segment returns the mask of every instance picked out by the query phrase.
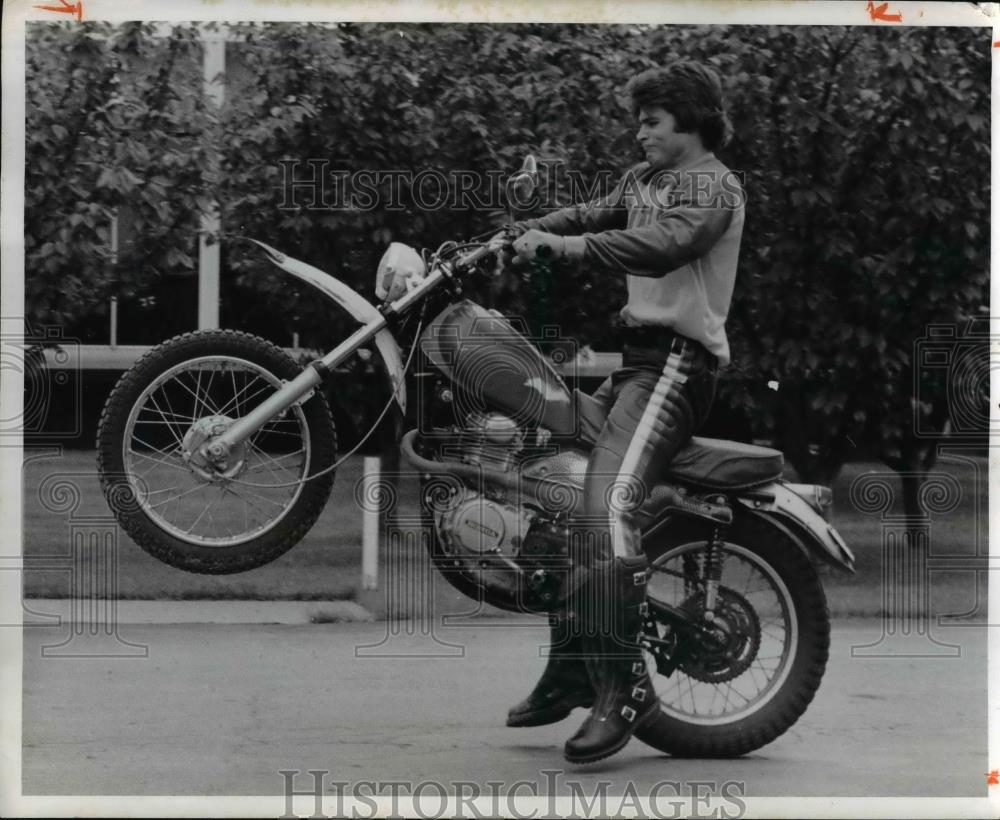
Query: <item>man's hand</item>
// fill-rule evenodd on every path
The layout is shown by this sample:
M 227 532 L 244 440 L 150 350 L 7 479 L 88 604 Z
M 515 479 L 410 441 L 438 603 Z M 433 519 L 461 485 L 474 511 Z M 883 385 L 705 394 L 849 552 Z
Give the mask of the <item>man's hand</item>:
M 493 236 L 487 243 L 490 248 L 497 252 L 497 263 L 494 271 L 494 275 L 499 275 L 502 270 L 512 265 L 514 260 L 514 253 L 512 248 L 513 240 L 516 234 L 514 230 L 510 228 L 506 228 Z
M 531 229 L 522 234 L 514 243 L 513 247 L 516 254 L 515 265 L 534 261 L 539 258 L 556 259 L 581 260 L 585 252 L 585 240 L 579 236 L 567 237 L 560 236 L 535 229 Z

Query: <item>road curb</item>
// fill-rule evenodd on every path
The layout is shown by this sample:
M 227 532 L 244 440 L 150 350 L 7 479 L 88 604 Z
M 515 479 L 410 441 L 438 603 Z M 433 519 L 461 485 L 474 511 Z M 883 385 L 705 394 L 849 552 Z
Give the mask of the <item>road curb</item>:
M 378 620 L 368 609 L 352 601 L 335 601 L 187 600 L 93 600 L 28 598 L 23 600 L 23 621 L 26 626 L 53 626 L 64 623 L 96 625 L 119 624 L 301 624 L 347 622 L 369 622 Z
M 167 625 L 174 624 L 272 624 L 295 625 L 385 621 L 390 617 L 379 608 L 373 610 L 353 601 L 179 600 L 120 600 L 116 601 L 68 599 L 28 598 L 23 600 L 23 624 L 27 627 L 54 627 L 66 624 L 95 626 L 121 624 Z M 427 612 L 394 612 L 390 619 L 405 621 L 463 615 L 466 619 L 483 620 L 519 617 L 518 613 L 492 609 L 471 613 L 459 608 L 456 612 L 441 608 L 433 615 Z M 887 617 L 883 606 L 846 601 L 838 605 L 831 601 L 830 612 L 833 621 Z M 954 625 L 975 626 L 979 622 L 972 616 L 966 623 L 958 616 Z M 944 609 L 930 614 L 936 616 L 948 611 Z

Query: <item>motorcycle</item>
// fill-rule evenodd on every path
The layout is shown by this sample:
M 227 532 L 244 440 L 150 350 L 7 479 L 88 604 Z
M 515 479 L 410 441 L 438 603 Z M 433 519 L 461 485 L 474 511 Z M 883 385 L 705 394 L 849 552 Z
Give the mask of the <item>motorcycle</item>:
M 303 369 L 275 344 L 232 329 L 186 333 L 156 346 L 123 375 L 105 403 L 98 431 L 98 468 L 104 494 L 119 523 L 141 548 L 171 566 L 195 573 L 236 573 L 266 564 L 293 547 L 313 525 L 328 500 L 337 465 L 335 431 L 322 383 L 341 362 L 372 342 L 384 361 L 393 392 L 385 412 L 395 403 L 405 417 L 408 373 L 419 347 L 422 375 L 430 377 L 416 428 L 401 436 L 401 455 L 420 472 L 422 514 L 430 560 L 449 582 L 465 594 L 506 610 L 546 614 L 562 605 L 575 560 L 571 545 L 589 454 L 604 421 L 604 407 L 580 390 L 571 390 L 550 361 L 504 316 L 462 297 L 462 282 L 483 272 L 513 237 L 442 246 L 430 254 L 393 242 L 376 270 L 377 307 L 332 276 L 253 239 L 273 264 L 314 288 L 354 317 L 361 326 L 332 350 Z M 820 684 L 828 656 L 830 623 L 818 568 L 822 563 L 853 573 L 853 555 L 831 523 L 832 494 L 828 488 L 784 481 L 782 453 L 762 447 L 696 436 L 680 451 L 635 514 L 650 567 L 642 642 L 660 700 L 660 713 L 635 736 L 663 752 L 692 757 L 731 757 L 748 753 L 776 739 L 803 714 Z M 521 192 L 534 184 L 534 160 L 529 156 L 511 184 Z M 396 336 L 413 336 L 405 363 Z

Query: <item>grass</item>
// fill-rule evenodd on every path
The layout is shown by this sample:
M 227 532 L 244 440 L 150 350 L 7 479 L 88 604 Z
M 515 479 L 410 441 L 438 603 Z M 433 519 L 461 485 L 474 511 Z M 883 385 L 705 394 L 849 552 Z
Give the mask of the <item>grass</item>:
M 72 540 L 92 532 L 117 533 L 116 597 L 136 599 L 219 599 L 316 600 L 353 599 L 377 612 L 411 616 L 419 606 L 414 597 L 399 592 L 396 580 L 403 570 L 432 589 L 435 611 L 475 612 L 477 607 L 429 569 L 423 553 L 381 555 L 382 577 L 377 591 L 361 591 L 361 517 L 355 491 L 361 476 L 361 458 L 349 458 L 338 471 L 332 495 L 318 522 L 297 546 L 265 567 L 232 576 L 197 576 L 166 566 L 139 549 L 112 521 L 97 480 L 95 454 L 91 451 L 67 451 L 62 454 L 25 453 L 23 526 L 26 563 L 24 586 L 27 597 L 65 597 L 71 594 Z M 865 473 L 891 473 L 879 463 L 848 464 L 832 486 L 835 494 L 834 523 L 857 557 L 857 576 L 823 568 L 824 580 L 832 610 L 839 615 L 872 615 L 880 610 L 882 594 L 883 541 L 890 525 L 880 514 L 861 511 L 851 501 L 851 484 Z M 936 469 L 953 477 L 961 493 L 954 511 L 930 519 L 930 555 L 974 559 L 987 553 L 987 460 L 978 458 L 971 463 L 942 459 Z M 962 613 L 977 608 L 977 592 L 984 608 L 985 579 L 968 570 L 931 573 L 931 606 L 936 613 Z M 404 518 L 416 514 L 417 476 L 407 471 L 400 477 L 397 512 Z M 896 500 L 889 514 L 901 514 L 900 481 L 891 474 L 887 480 Z

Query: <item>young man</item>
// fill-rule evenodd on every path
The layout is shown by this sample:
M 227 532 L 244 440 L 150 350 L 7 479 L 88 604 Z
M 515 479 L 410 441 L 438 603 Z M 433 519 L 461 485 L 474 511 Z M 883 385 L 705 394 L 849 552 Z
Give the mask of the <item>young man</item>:
M 584 261 L 627 277 L 628 299 L 620 314 L 624 364 L 594 393 L 608 408 L 608 418 L 589 459 L 584 492 L 584 512 L 591 549 L 588 579 L 563 612 L 551 618 L 552 645 L 546 670 L 530 696 L 509 711 L 508 726 L 542 725 L 563 719 L 576 706 L 593 705 L 592 713 L 564 748 L 567 760 L 584 763 L 602 759 L 624 747 L 634 732 L 657 715 L 659 707 L 638 641 L 643 622 L 647 563 L 631 515 L 677 452 L 705 420 L 714 397 L 717 366 L 731 359 L 724 326 L 732 297 L 744 217 L 742 190 L 734 175 L 712 153 L 726 142 L 728 128 L 719 78 L 711 68 L 685 61 L 639 74 L 628 88 L 646 161 L 628 172 L 610 196 L 518 224 L 523 232 L 513 245 L 520 263 L 544 257 Z

